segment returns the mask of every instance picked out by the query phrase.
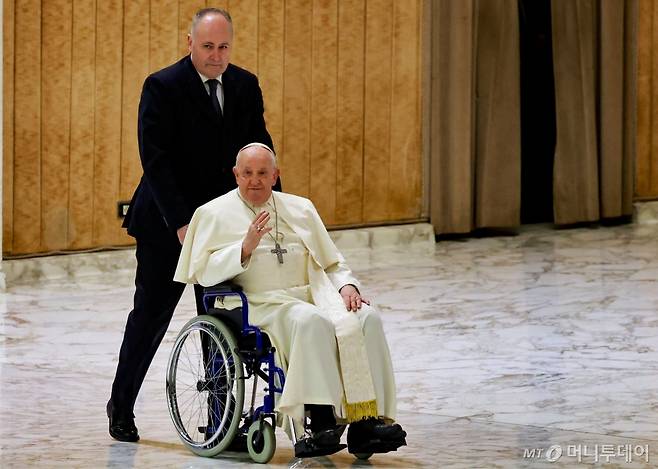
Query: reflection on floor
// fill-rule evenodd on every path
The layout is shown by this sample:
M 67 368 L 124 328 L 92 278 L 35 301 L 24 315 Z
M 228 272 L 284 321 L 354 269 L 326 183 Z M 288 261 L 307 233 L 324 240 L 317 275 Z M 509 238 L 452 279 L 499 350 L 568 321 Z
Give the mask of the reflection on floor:
M 562 230 L 531 226 L 518 236 L 446 241 L 431 246 L 415 245 L 347 251 L 346 257 L 381 310 L 394 359 L 399 395 L 399 420 L 409 433 L 409 446 L 391 454 L 376 455 L 364 464 L 345 452 L 326 458 L 297 460 L 283 432 L 277 431 L 278 449 L 269 467 L 377 467 L 400 468 L 439 467 L 569 467 L 608 462 L 619 467 L 651 467 L 658 464 L 658 361 L 658 225 L 631 225 L 610 228 Z M 213 460 L 194 456 L 182 446 L 170 423 L 164 393 L 163 379 L 167 356 L 177 331 L 194 313 L 191 293 L 188 289 L 144 384 L 135 412 L 142 439 L 139 444 L 119 443 L 109 439 L 104 412 L 125 320 L 132 301 L 132 277 L 129 269 L 101 275 L 44 281 L 39 285 L 13 285 L 2 297 L 0 331 L 0 467 L 260 467 L 241 454 L 224 454 Z

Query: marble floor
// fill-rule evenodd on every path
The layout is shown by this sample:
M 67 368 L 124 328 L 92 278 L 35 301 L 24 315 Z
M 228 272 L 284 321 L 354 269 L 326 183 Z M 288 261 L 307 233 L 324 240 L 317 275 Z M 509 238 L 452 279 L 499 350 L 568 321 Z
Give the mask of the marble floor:
M 314 468 L 380 467 L 394 468 L 639 467 L 658 467 L 658 225 L 629 225 L 616 227 L 555 230 L 546 226 L 525 227 L 519 235 L 346 250 L 345 255 L 382 312 L 395 366 L 399 396 L 399 420 L 408 432 L 408 447 L 361 463 L 345 452 L 329 457 L 297 460 L 283 432 L 277 431 L 278 450 L 267 467 Z M 132 292 L 132 271 L 119 265 L 99 273 L 11 283 L 0 299 L 0 467 L 234 468 L 259 467 L 243 455 L 226 453 L 213 460 L 196 457 L 181 444 L 170 421 L 164 394 L 164 368 L 176 333 L 194 313 L 191 291 L 187 291 L 145 382 L 135 410 L 142 440 L 137 444 L 115 442 L 108 437 L 104 411 Z

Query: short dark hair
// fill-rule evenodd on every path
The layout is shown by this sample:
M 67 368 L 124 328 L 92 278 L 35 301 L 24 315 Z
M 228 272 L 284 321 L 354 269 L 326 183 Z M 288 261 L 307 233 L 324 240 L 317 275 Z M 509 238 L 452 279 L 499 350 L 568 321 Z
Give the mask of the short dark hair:
M 201 9 L 197 11 L 192 20 L 190 31 L 192 33 L 199 21 L 205 17 L 209 15 L 214 14 L 220 15 L 224 17 L 232 27 L 232 19 L 228 11 L 218 8 L 211 7 L 207 8 Z

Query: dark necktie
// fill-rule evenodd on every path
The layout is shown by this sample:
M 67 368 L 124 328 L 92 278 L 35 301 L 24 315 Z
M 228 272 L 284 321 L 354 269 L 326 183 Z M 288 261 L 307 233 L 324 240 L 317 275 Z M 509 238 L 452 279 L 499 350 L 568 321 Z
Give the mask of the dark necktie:
M 219 101 L 217 95 L 217 87 L 220 82 L 216 79 L 209 79 L 206 83 L 208 84 L 209 88 L 211 102 L 213 107 L 217 113 L 221 118 L 222 112 Z

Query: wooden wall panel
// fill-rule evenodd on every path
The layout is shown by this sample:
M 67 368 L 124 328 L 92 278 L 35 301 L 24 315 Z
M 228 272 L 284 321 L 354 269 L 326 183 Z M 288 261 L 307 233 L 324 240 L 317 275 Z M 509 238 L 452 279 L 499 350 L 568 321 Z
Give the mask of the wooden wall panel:
M 15 109 L 21 109 L 14 116 L 14 162 L 13 183 L 14 189 L 13 222 L 13 252 L 20 253 L 38 252 L 41 246 L 41 121 L 41 90 L 40 86 L 41 66 L 41 2 L 37 0 L 22 0 L 16 2 L 15 19 L 15 60 L 14 103 Z
M 637 157 L 636 170 L 637 174 L 635 190 L 637 194 L 650 194 L 651 190 L 650 183 L 651 153 L 651 90 L 652 80 L 651 67 L 652 41 L 647 39 L 652 37 L 653 13 L 653 1 L 641 1 L 639 3 L 638 34 L 638 66 L 637 99 L 638 103 L 637 120 Z
M 312 12 L 311 3 L 304 0 L 285 0 L 284 80 L 283 150 L 280 154 L 280 163 L 287 192 L 291 192 L 308 198 L 310 190 L 310 160 L 309 156 L 310 144 L 311 59 L 310 55 Z
M 651 19 L 651 63 L 650 67 L 651 73 L 651 85 L 650 96 L 651 135 L 648 178 L 648 184 L 649 188 L 646 195 L 650 197 L 658 196 L 658 47 L 654 46 L 658 43 L 658 8 L 652 1 L 653 9 Z
M 15 48 L 14 44 L 15 24 L 15 0 L 3 0 L 3 47 L 4 59 L 3 66 L 3 107 L 4 111 L 3 126 L 3 210 L 2 214 L 3 228 L 3 251 L 11 251 L 13 244 L 13 205 L 14 199 L 13 195 L 14 181 L 14 99 L 15 93 L 14 86 Z
M 420 87 L 409 88 L 409 83 L 421 83 L 421 73 L 420 22 L 421 4 L 412 2 L 406 3 L 394 2 L 393 8 L 392 63 L 397 65 L 391 68 L 391 108 L 389 181 L 396 181 L 389 186 L 390 192 L 387 218 L 400 219 L 410 219 L 417 218 L 418 208 L 422 204 L 421 193 L 422 150 L 417 133 L 409 132 L 409 126 L 399 124 L 398 116 L 403 116 L 419 125 L 421 121 L 420 98 Z
M 265 102 L 265 118 L 279 156 L 284 190 L 311 198 L 330 227 L 394 222 L 422 217 L 420 92 L 421 88 L 421 0 L 87 0 L 6 0 L 3 4 L 4 36 L 4 102 L 3 251 L 7 256 L 132 244 L 117 215 L 117 202 L 129 199 L 142 173 L 137 146 L 137 109 L 144 77 L 187 54 L 187 34 L 193 13 L 204 6 L 227 8 L 234 18 L 235 37 L 232 61 L 258 74 Z
M 124 2 L 123 41 L 122 53 L 123 57 L 122 82 L 121 129 L 121 153 L 119 199 L 125 201 L 130 199 L 141 177 L 142 172 L 136 135 L 138 106 L 143 82 L 145 78 L 151 71 L 149 64 L 144 58 L 143 48 L 145 44 L 149 44 L 150 29 L 149 0 L 132 0 Z M 171 36 L 177 36 L 181 34 L 179 30 Z
M 363 161 L 364 137 L 364 96 L 365 16 L 365 2 L 358 0 L 343 1 L 338 4 L 337 103 L 337 112 L 339 124 L 337 129 L 336 158 L 336 205 L 334 222 L 338 225 L 357 224 L 363 221 L 363 189 L 364 167 Z
M 178 36 L 179 47 L 177 56 L 182 57 L 188 53 L 188 43 L 187 36 L 190 30 L 192 18 L 197 11 L 206 7 L 206 2 L 203 0 L 179 0 L 178 15 L 178 21 L 179 25 Z
M 150 47 L 149 62 L 150 70 L 155 71 L 167 66 L 179 59 L 178 49 L 179 41 L 178 0 L 150 0 L 150 13 L 149 22 L 150 26 L 149 41 L 148 43 Z
M 259 19 L 257 14 L 258 8 L 258 0 L 232 0 L 228 2 L 228 7 L 234 26 L 234 46 L 231 56 L 231 62 L 255 73 L 258 71 L 258 41 Z
M 121 79 L 122 61 L 123 6 L 121 0 L 103 0 L 96 3 L 96 15 L 103 21 L 97 21 L 96 32 L 95 120 L 93 226 L 92 240 L 95 245 L 102 246 L 117 244 L 124 234 L 117 222 L 117 202 L 119 198 L 121 147 L 121 110 L 122 86 Z
M 226 11 L 228 4 L 228 0 L 207 0 L 206 3 L 206 7 L 211 7 L 225 9 Z
M 638 72 L 637 95 L 637 147 L 635 197 L 642 199 L 653 199 L 658 198 L 658 48 L 654 45 L 658 44 L 658 8 L 652 0 L 640 0 L 639 5 L 638 32 Z
M 42 179 L 41 200 L 42 211 L 41 245 L 44 250 L 65 250 L 68 246 L 68 199 L 69 183 L 70 125 L 71 72 L 72 4 L 67 0 L 51 0 L 42 4 L 42 41 L 49 46 L 42 58 L 43 73 L 41 77 L 42 101 L 41 99 L 42 115 L 41 123 L 42 131 L 41 162 Z
M 337 119 L 336 101 L 337 97 L 337 69 L 336 65 L 337 47 L 337 0 L 314 0 L 312 16 L 311 67 L 311 102 L 309 195 L 326 224 L 335 224 L 336 192 L 326 190 L 341 183 L 336 177 Z
M 284 56 L 284 35 L 280 33 L 284 28 L 284 0 L 261 0 L 259 8 L 259 23 L 267 26 L 258 29 L 259 36 L 258 59 L 259 65 L 258 76 L 264 99 L 266 124 L 272 138 L 277 154 L 283 154 L 283 115 L 284 111 L 283 104 L 284 80 L 283 72 Z M 287 178 L 282 181 L 284 191 L 288 191 Z
M 364 141 L 364 165 L 367 169 L 364 174 L 363 219 L 367 222 L 385 221 L 388 217 L 389 205 L 390 162 L 396 155 L 391 154 L 391 114 L 392 88 L 391 84 L 393 19 L 393 0 L 371 0 L 367 2 L 366 17 L 365 62 L 365 101 L 364 124 L 365 128 Z M 401 122 L 401 116 L 395 116 L 396 123 Z M 380 13 L 385 11 L 390 13 L 385 15 Z
M 74 0 L 73 5 L 72 42 L 71 69 L 75 71 L 71 76 L 71 118 L 70 130 L 69 203 L 68 237 L 69 249 L 82 249 L 92 246 L 93 221 L 94 159 L 95 89 L 96 44 L 95 29 L 95 0 Z

